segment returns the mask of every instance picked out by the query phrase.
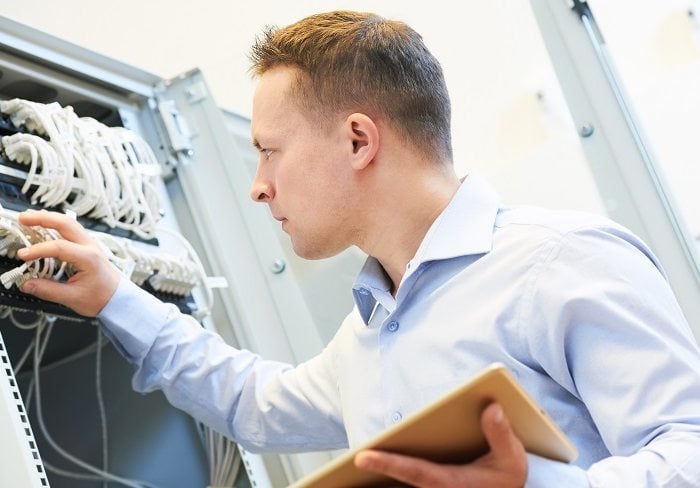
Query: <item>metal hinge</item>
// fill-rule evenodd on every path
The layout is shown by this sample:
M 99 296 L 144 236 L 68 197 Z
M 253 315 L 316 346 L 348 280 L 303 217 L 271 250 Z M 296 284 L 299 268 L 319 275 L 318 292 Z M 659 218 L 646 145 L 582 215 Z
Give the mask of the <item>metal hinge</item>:
M 164 100 L 159 100 L 157 106 L 158 111 L 168 138 L 169 148 L 173 155 L 184 155 L 188 157 L 192 157 L 194 153 L 191 140 L 191 134 L 185 118 L 181 115 L 176 105 L 174 100 L 166 99 Z
M 156 98 L 150 100 L 150 106 L 158 115 L 161 135 L 164 140 L 164 148 L 168 154 L 167 160 L 161 164 L 163 178 L 167 180 L 174 176 L 174 169 L 184 158 L 188 160 L 194 156 L 194 151 L 191 140 L 191 133 L 188 125 L 185 119 L 181 114 L 174 100 L 170 99 Z

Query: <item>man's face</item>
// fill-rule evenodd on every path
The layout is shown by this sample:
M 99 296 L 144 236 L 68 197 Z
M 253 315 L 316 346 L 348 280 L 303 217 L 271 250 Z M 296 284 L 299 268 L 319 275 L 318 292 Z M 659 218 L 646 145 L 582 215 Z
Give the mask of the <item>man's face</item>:
M 348 153 L 352 148 L 352 141 L 346 136 L 341 119 L 322 130 L 301 113 L 301 108 L 291 98 L 289 88 L 298 72 L 294 68 L 278 67 L 263 74 L 260 78 L 253 100 L 252 131 L 253 141 L 260 154 L 256 174 L 251 189 L 251 197 L 256 201 L 268 204 L 274 217 L 281 222 L 283 230 L 289 234 L 295 251 L 301 257 L 317 259 L 335 255 L 354 243 L 356 229 L 352 226 L 354 202 L 358 198 L 353 189 L 353 173 L 348 160 Z

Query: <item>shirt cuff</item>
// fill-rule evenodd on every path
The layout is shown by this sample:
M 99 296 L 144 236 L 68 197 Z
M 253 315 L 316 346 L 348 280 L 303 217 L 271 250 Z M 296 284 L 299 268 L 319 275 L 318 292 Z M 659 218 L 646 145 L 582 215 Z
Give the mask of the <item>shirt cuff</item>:
M 111 341 L 122 356 L 132 363 L 140 363 L 151 347 L 163 326 L 173 312 L 173 307 L 162 302 L 152 295 L 139 287 L 125 277 L 121 277 L 119 284 L 116 291 L 97 317 L 102 325 L 105 336 Z
M 533 454 L 528 453 L 528 473 L 525 488 L 549 488 L 555 486 L 564 486 L 572 488 L 587 488 L 590 486 L 586 472 L 581 468 L 577 466 L 547 459 Z

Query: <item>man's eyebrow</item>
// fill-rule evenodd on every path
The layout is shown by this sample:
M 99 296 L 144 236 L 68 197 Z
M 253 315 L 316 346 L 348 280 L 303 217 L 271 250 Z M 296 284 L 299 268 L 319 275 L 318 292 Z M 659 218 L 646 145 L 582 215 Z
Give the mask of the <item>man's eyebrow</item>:
M 257 139 L 255 138 L 253 138 L 252 140 L 252 144 L 258 151 L 262 150 L 262 148 Z

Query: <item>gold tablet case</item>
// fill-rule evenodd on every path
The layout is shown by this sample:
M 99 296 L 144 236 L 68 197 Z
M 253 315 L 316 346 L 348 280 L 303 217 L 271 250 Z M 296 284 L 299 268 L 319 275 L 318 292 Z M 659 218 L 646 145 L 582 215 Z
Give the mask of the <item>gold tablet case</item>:
M 502 363 L 494 363 L 461 386 L 406 418 L 363 445 L 342 455 L 315 472 L 293 484 L 290 488 L 318 488 L 396 486 L 396 482 L 382 476 L 355 468 L 353 461 L 355 455 L 361 450 L 370 448 L 409 455 L 444 463 L 466 463 L 486 453 L 489 448 L 481 431 L 480 414 L 488 404 L 494 401 L 501 405 L 513 428 L 528 452 L 562 462 L 572 462 L 578 454 L 573 445 L 545 413 L 518 384 Z

